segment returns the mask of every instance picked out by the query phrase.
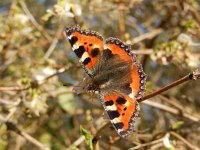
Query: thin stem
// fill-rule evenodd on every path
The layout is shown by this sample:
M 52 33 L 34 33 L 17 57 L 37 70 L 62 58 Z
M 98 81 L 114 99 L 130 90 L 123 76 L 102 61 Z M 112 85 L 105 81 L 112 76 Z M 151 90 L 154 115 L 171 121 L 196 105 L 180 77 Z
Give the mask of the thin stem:
M 53 77 L 63 73 L 68 70 L 72 68 L 72 67 L 75 68 L 80 67 L 78 66 L 72 66 L 70 65 L 64 68 L 62 68 L 56 71 L 57 72 L 48 76 L 43 80 L 39 81 L 34 81 L 37 82 L 38 85 L 41 85 L 48 81 L 49 79 Z M 20 86 L 6 87 L 0 86 L 0 91 L 22 91 L 27 90 L 32 87 L 30 86 L 32 85 L 29 85 L 25 86 Z
M 130 150 L 134 150 L 141 149 L 141 148 L 153 145 L 163 142 L 163 138 L 159 138 L 161 139 L 156 140 L 143 144 L 141 144 L 132 148 L 128 149 Z
M 190 148 L 192 150 L 199 150 L 199 148 L 193 145 L 188 141 L 180 135 L 177 133 L 172 131 L 170 132 L 171 134 L 172 135 L 183 142 L 184 143 L 189 147 L 187 148 Z
M 108 122 L 100 128 L 97 132 L 92 141 L 94 148 L 95 146 L 100 138 L 101 138 L 101 134 L 104 130 L 110 126 L 110 122 Z
M 182 78 L 175 81 L 171 83 L 170 84 L 163 87 L 143 97 L 137 100 L 139 102 L 141 102 L 145 100 L 160 94 L 176 86 L 186 82 L 186 81 L 199 79 L 200 77 L 200 73 L 195 73 L 197 74 L 193 73 L 191 73 L 189 74 L 184 77 L 182 77 Z
M 198 118 L 192 115 L 185 112 L 183 112 L 180 110 L 166 105 L 159 103 L 151 101 L 147 101 L 149 100 L 145 101 L 144 100 L 143 104 L 147 104 L 148 105 L 159 109 L 175 115 L 179 115 L 192 121 L 198 122 L 199 120 L 200 122 L 200 118 Z
M 41 143 L 37 140 L 25 132 L 19 129 L 14 123 L 10 122 L 6 122 L 6 125 L 8 129 L 9 130 L 13 131 L 17 134 L 21 136 L 26 139 L 26 140 L 30 142 L 41 149 L 46 150 L 50 150 L 47 146 Z
M 41 31 L 48 41 L 51 41 L 51 36 L 49 36 L 49 35 L 44 29 L 35 19 L 29 10 L 27 6 L 23 0 L 20 0 L 19 3 L 21 6 L 26 15 L 27 15 L 32 23 L 37 29 L 37 30 Z
M 30 88 L 30 86 L 20 87 L 21 86 L 16 86 L 14 87 L 0 87 L 0 91 L 22 91 L 26 90 Z
M 64 27 L 62 24 L 61 24 L 59 28 L 58 27 L 58 31 L 57 31 L 53 40 L 47 51 L 44 56 L 45 59 L 49 58 L 51 54 L 52 54 L 56 47 L 58 42 L 59 37 L 63 31 Z
M 134 50 L 130 51 L 134 54 L 139 55 L 149 55 L 153 53 L 153 49 L 136 49 L 138 50 Z
M 149 39 L 153 38 L 163 32 L 163 30 L 161 29 L 156 29 L 154 30 L 149 32 L 141 35 L 137 37 L 136 37 L 132 40 L 132 44 L 138 43 L 146 39 Z

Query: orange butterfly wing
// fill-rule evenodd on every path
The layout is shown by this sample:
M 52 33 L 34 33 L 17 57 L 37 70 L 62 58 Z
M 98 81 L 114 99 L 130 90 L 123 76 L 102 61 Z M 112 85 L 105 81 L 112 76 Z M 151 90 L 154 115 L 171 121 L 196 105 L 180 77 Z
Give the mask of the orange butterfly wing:
M 90 74 L 92 72 L 90 72 L 94 67 L 96 64 L 99 57 L 103 50 L 103 40 L 102 36 L 98 33 L 94 31 L 84 30 L 80 29 L 79 25 L 74 27 L 67 27 L 65 31 L 68 39 L 71 45 L 72 49 L 75 53 L 80 59 L 80 61 L 86 70 L 86 72 Z
M 131 92 L 129 94 L 115 93 L 107 93 L 101 96 L 101 99 L 104 107 L 114 127 L 117 131 L 120 136 L 124 137 L 131 133 L 134 129 L 133 128 L 133 124 L 136 118 L 138 117 L 139 113 L 139 105 L 136 98 L 140 98 L 144 91 L 145 87 L 146 76 L 142 69 L 141 65 L 137 60 L 135 55 L 131 53 L 131 49 L 118 39 L 116 38 L 110 38 L 106 40 L 106 44 L 104 50 L 105 51 L 111 51 L 112 55 L 118 55 L 120 59 L 127 63 L 127 65 L 132 62 L 132 66 L 130 76 L 131 79 L 129 85 L 124 87 L 124 91 L 128 91 L 129 88 L 131 88 Z
M 135 120 L 138 116 L 139 114 L 139 105 L 135 98 L 134 100 L 128 96 L 109 95 L 104 95 L 102 98 L 102 102 L 105 109 L 114 127 L 117 131 L 120 136 L 124 137 L 133 132 L 133 124 Z
M 131 73 L 131 79 L 130 86 L 132 90 L 132 92 L 129 96 L 132 98 L 140 98 L 143 93 L 144 93 L 145 89 L 146 75 L 143 71 L 142 66 L 138 61 L 135 55 L 132 53 L 130 48 L 117 38 L 111 38 L 113 37 L 106 39 L 106 43 L 105 50 L 109 50 L 113 53 L 111 54 L 115 54 L 119 55 L 120 58 L 124 60 L 123 61 L 127 62 L 131 62 L 133 63 Z

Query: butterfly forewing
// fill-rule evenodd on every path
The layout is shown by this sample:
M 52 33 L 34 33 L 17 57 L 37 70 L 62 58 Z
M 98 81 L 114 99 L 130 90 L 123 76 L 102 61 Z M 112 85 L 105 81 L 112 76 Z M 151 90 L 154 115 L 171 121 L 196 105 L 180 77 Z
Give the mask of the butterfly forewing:
M 102 36 L 98 33 L 94 31 L 82 30 L 81 30 L 79 26 L 74 26 L 76 27 L 72 27 L 66 28 L 66 34 L 71 45 L 72 49 L 80 60 L 80 61 L 86 70 L 87 73 L 91 73 L 98 60 L 99 57 L 103 50 L 103 40 Z

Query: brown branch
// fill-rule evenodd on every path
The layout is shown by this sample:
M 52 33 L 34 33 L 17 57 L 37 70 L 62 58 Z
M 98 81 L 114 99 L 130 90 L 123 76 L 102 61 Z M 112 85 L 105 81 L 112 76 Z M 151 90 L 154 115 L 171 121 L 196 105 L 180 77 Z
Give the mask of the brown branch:
M 163 87 L 143 97 L 137 100 L 139 102 L 141 102 L 145 100 L 160 94 L 176 86 L 186 82 L 186 81 L 200 79 L 200 74 L 197 70 L 197 72 L 191 73 L 190 74 L 185 76 L 186 77 L 182 77 L 182 78 L 175 81 L 171 83 L 170 84 Z
M 17 107 L 15 107 L 12 109 L 11 110 L 7 116 L 3 118 L 0 117 L 0 128 L 1 126 L 2 125 L 10 120 L 13 115 L 14 115 L 17 110 Z
M 163 29 L 156 29 L 150 32 L 146 33 L 134 38 L 131 43 L 133 44 L 138 43 L 146 39 L 151 39 L 163 32 Z
M 139 55 L 149 55 L 153 53 L 153 49 L 140 49 L 136 50 L 134 50 L 130 51 L 134 54 Z
M 169 133 L 175 137 L 180 140 L 192 150 L 199 150 L 199 148 L 193 145 L 185 139 L 180 135 L 175 132 L 172 131 Z
M 30 88 L 30 86 L 25 86 L 23 87 L 17 86 L 13 87 L 0 87 L 0 91 L 22 91 L 26 90 Z
M 194 18 L 198 24 L 198 28 L 200 25 L 200 16 L 198 10 L 195 10 L 192 6 L 188 5 L 189 9 L 188 9 L 191 13 Z
M 73 147 L 79 146 L 85 139 L 85 138 L 82 134 L 77 140 L 73 142 L 74 143 L 65 150 L 67 150 L 71 149 Z
M 182 113 L 179 109 L 173 108 L 169 106 L 167 106 L 163 104 L 151 101 L 147 101 L 149 100 L 143 102 L 143 103 L 148 105 L 159 109 L 175 115 L 179 115 L 183 117 L 196 122 L 200 121 L 200 118 L 198 118 L 193 115 L 183 112 Z
M 62 68 L 56 71 L 57 72 L 48 76 L 43 80 L 42 81 L 38 81 L 38 84 L 41 85 L 43 84 L 51 78 L 60 74 L 61 74 L 70 69 L 73 67 L 78 67 L 76 66 L 72 66 L 70 65 L 64 68 Z
M 47 146 L 41 143 L 37 140 L 25 132 L 19 129 L 14 123 L 10 122 L 6 122 L 5 124 L 6 124 L 8 130 L 14 131 L 15 133 L 21 136 L 31 143 L 43 150 L 50 150 Z
M 58 39 L 62 32 L 63 32 L 64 27 L 65 26 L 61 24 L 58 29 L 52 42 L 45 54 L 44 57 L 45 59 L 49 58 L 49 57 L 53 52 L 58 42 Z
M 164 137 L 161 138 L 147 143 L 141 144 L 137 146 L 131 148 L 128 150 L 137 150 L 142 148 L 145 147 L 153 145 L 160 143 L 164 142 L 163 141 L 163 139 Z
M 35 19 L 29 10 L 27 6 L 23 0 L 20 0 L 19 3 L 21 6 L 23 10 L 28 17 L 29 19 L 32 23 L 37 29 L 38 30 L 43 33 L 43 34 L 49 42 L 50 40 L 51 42 L 51 36 L 49 36 L 49 35 L 44 29 Z
M 159 95 L 159 98 L 170 105 L 171 105 L 176 108 L 180 110 L 181 111 L 185 110 L 184 109 L 184 106 L 182 106 L 181 101 L 180 103 L 177 99 L 173 98 L 170 98 L 170 99 L 165 96 L 161 95 Z
M 73 68 L 76 67 L 80 67 L 78 66 L 70 66 L 70 65 L 64 68 L 62 68 L 56 71 L 57 72 L 48 76 L 43 80 L 39 81 L 32 81 L 37 83 L 34 84 L 33 82 L 33 85 L 37 84 L 37 85 L 41 85 L 43 84 L 51 78 L 60 74 L 61 74 L 70 69 L 73 67 Z M 26 86 L 20 86 L 6 87 L 0 86 L 0 91 L 22 91 L 30 89 L 32 86 L 32 85 L 28 85 Z
M 102 137 L 100 136 L 103 131 L 110 126 L 110 122 L 108 122 L 102 126 L 97 132 L 93 139 L 92 140 L 93 146 L 94 148 L 100 138 Z

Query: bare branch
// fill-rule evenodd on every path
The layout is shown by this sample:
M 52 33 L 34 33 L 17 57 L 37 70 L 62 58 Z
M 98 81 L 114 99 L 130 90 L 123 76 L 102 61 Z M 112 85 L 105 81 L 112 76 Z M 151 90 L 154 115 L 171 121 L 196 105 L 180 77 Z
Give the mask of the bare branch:
M 179 115 L 184 117 L 188 119 L 196 122 L 200 121 L 200 118 L 198 118 L 193 115 L 183 112 L 182 112 L 178 109 L 173 108 L 162 104 L 160 103 L 155 102 L 146 100 L 146 101 L 143 102 L 143 103 L 153 107 L 157 108 L 161 110 L 163 110 L 172 114 Z
M 138 43 L 146 39 L 150 39 L 153 38 L 163 32 L 163 29 L 156 29 L 152 31 L 141 35 L 137 37 L 136 37 L 132 40 L 132 44 Z
M 51 41 L 51 36 L 49 36 L 49 35 L 39 23 L 38 23 L 30 12 L 28 8 L 23 0 L 20 0 L 19 3 L 26 14 L 29 18 L 32 23 L 37 29 L 38 30 L 43 33 L 47 40 L 50 41 Z
M 41 143 L 37 140 L 25 132 L 19 129 L 14 123 L 10 122 L 6 122 L 6 125 L 8 129 L 9 130 L 13 131 L 17 134 L 23 137 L 28 141 L 38 147 L 43 150 L 50 150 L 47 146 Z
M 197 70 L 197 72 L 191 73 L 190 74 L 185 76 L 186 77 L 182 77 L 182 78 L 175 81 L 171 83 L 170 84 L 163 87 L 143 97 L 137 100 L 139 102 L 141 102 L 145 100 L 160 94 L 178 85 L 185 83 L 187 81 L 191 80 L 195 80 L 200 79 L 200 74 Z
M 153 53 L 153 49 L 140 49 L 136 50 L 134 50 L 130 51 L 134 54 L 139 55 L 149 55 Z
M 56 71 L 56 73 L 50 75 L 45 78 L 44 80 L 40 81 L 34 81 L 37 82 L 38 85 L 42 85 L 43 84 L 48 80 L 53 77 L 63 73 L 73 67 L 80 67 L 78 66 L 67 66 L 67 67 L 59 69 L 60 70 Z M 22 91 L 27 90 L 32 87 L 30 86 L 32 85 L 27 85 L 29 86 L 21 86 L 7 87 L 0 87 L 0 91 Z
M 16 86 L 14 87 L 0 87 L 0 91 L 22 91 L 26 90 L 30 88 L 30 86 L 20 87 L 21 86 Z
M 190 148 L 192 150 L 200 150 L 199 148 L 193 145 L 188 141 L 185 139 L 180 135 L 175 132 L 171 131 L 170 134 L 172 135 L 183 142 L 183 143 L 187 145 L 189 149 Z
M 61 26 L 59 27 L 57 33 L 56 31 L 55 37 L 52 42 L 50 46 L 44 56 L 45 59 L 49 58 L 50 56 L 53 52 L 58 42 L 58 39 L 62 32 L 63 32 L 64 26 L 63 25 L 59 25 Z
M 160 143 L 163 141 L 163 138 L 159 138 L 161 139 L 156 140 L 143 144 L 141 144 L 132 148 L 128 149 L 131 150 L 135 150 L 145 147 L 149 146 Z

